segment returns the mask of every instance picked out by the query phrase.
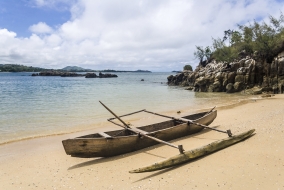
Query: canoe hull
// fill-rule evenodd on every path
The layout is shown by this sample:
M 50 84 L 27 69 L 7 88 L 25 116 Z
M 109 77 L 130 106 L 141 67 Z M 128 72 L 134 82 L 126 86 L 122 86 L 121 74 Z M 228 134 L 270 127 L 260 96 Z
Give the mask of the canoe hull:
M 136 134 L 131 134 L 126 136 L 118 136 L 110 138 L 87 138 L 92 136 L 91 135 L 77 138 L 64 140 L 62 141 L 66 154 L 70 155 L 74 157 L 107 157 L 114 156 L 131 152 L 138 150 L 157 144 L 157 142 L 148 138 L 140 136 Z M 175 125 L 174 120 L 163 122 L 141 127 L 137 128 L 148 132 L 147 135 L 152 136 L 165 141 L 169 141 L 178 138 L 199 132 L 204 128 L 193 124 L 189 125 L 185 123 Z M 217 115 L 217 111 L 215 110 L 207 114 L 204 113 L 202 117 L 194 120 L 196 122 L 202 124 L 207 125 L 211 124 Z M 117 130 L 119 131 L 126 132 L 121 130 Z M 189 118 L 191 116 L 186 116 Z M 114 132 L 111 132 L 112 135 Z M 159 129 L 161 130 L 154 130 Z

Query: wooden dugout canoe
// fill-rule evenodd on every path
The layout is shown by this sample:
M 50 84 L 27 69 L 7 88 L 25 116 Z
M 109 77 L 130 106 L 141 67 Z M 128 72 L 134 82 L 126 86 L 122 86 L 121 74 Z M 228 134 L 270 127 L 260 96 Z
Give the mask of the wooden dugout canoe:
M 122 129 L 123 130 L 118 130 L 98 133 L 86 135 L 71 139 L 64 140 L 62 141 L 66 154 L 75 157 L 80 157 L 84 158 L 93 157 L 107 157 L 114 156 L 131 152 L 145 148 L 159 143 L 149 138 L 143 137 L 128 130 Z M 157 138 L 166 141 L 172 140 L 178 138 L 196 133 L 201 131 L 204 128 L 195 124 L 190 124 L 176 120 L 172 119 L 172 120 L 135 128 L 132 128 L 140 132 Z M 217 116 L 217 112 L 218 111 L 214 110 L 209 112 L 202 112 L 186 116 L 182 118 L 191 120 L 196 123 L 207 125 L 211 124 Z

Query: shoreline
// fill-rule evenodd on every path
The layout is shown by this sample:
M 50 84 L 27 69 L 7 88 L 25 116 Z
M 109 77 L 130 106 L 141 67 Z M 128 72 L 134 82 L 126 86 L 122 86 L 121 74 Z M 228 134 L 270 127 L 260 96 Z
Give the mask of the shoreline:
M 39 138 L 44 138 L 54 136 L 71 134 L 78 133 L 82 133 L 86 132 L 86 134 L 91 131 L 97 129 L 101 132 L 100 128 L 102 128 L 106 126 L 112 125 L 114 125 L 107 121 L 102 121 L 102 119 L 100 119 L 100 120 L 94 123 L 90 124 L 85 124 L 83 128 L 79 129 L 81 125 L 77 124 L 79 125 L 77 127 L 73 127 L 70 131 L 61 132 L 48 134 L 41 134 L 33 136 L 25 137 L 16 139 L 12 139 L 1 142 L 0 141 L 0 146 L 3 145 L 12 143 L 17 142 L 29 140 Z M 159 113 L 167 115 L 176 115 L 174 116 L 179 117 L 183 114 L 176 114 L 177 111 L 179 111 L 183 113 L 191 113 L 205 111 L 211 109 L 209 106 L 208 108 L 194 109 L 193 110 L 189 108 L 177 110 L 164 110 L 163 110 Z M 228 108 L 237 106 L 248 103 L 252 100 L 251 96 L 247 96 L 247 98 L 245 99 L 238 100 L 238 102 L 231 102 L 228 104 L 224 104 L 217 106 L 216 104 L 216 108 L 221 109 L 226 109 Z M 258 96 L 256 95 L 254 96 L 259 98 L 253 98 L 256 100 L 260 100 L 265 99 Z M 142 118 L 137 117 L 133 119 L 135 120 L 139 120 Z M 104 119 L 107 120 L 107 118 Z
M 224 189 L 284 189 L 283 177 L 284 173 L 283 157 L 284 153 L 283 125 L 284 115 L 284 94 L 278 94 L 272 97 L 254 101 L 225 108 L 217 106 L 218 116 L 210 126 L 223 130 L 230 129 L 235 134 L 254 128 L 256 129 L 256 135 L 242 142 L 189 163 L 183 164 L 172 168 L 150 173 L 132 174 L 127 173 L 131 170 L 148 165 L 177 154 L 177 150 L 161 144 L 123 155 L 107 158 L 76 158 L 66 155 L 61 140 L 68 138 L 72 138 L 83 133 L 76 133 L 61 135 L 38 138 L 0 145 L 0 160 L 1 164 L 0 177 L 0 189 L 138 189 Z M 196 134 L 171 141 L 175 144 L 182 144 L 187 151 L 226 137 L 226 135 L 205 129 L 201 132 Z M 157 118 L 143 118 L 136 123 L 157 121 Z

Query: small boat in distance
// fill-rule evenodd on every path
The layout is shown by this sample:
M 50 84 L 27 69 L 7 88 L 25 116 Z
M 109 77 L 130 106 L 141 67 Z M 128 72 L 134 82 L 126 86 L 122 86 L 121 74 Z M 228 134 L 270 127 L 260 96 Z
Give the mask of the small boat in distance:
M 165 141 L 169 141 L 178 138 L 197 133 L 205 128 L 200 125 L 208 125 L 212 123 L 217 116 L 217 110 L 212 109 L 208 112 L 202 112 L 189 115 L 183 117 L 180 119 L 189 120 L 193 122 L 187 122 L 173 118 L 167 121 L 152 124 L 135 128 L 134 127 L 130 128 L 134 130 L 139 133 L 138 134 L 126 129 L 103 132 L 81 136 L 76 138 L 64 140 L 62 141 L 66 154 L 75 157 L 87 158 L 92 157 L 107 157 L 114 156 L 131 152 L 145 148 L 159 143 L 150 138 L 146 138 L 142 135 L 153 137 Z M 113 119 L 112 117 L 109 121 Z M 122 117 L 127 115 L 123 115 Z M 151 112 L 145 111 L 151 113 Z

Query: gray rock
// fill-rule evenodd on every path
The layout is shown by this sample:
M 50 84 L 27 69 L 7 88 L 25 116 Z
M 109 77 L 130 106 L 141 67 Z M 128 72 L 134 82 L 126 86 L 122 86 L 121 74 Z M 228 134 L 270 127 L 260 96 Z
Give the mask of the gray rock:
M 234 83 L 234 86 L 233 86 L 235 90 L 235 92 L 239 92 L 243 90 L 245 86 L 244 85 L 242 82 L 238 82 Z
M 232 93 L 235 92 L 234 85 L 232 83 L 228 83 L 230 84 L 227 84 L 226 89 L 227 94 L 228 93 Z
M 241 59 L 230 63 L 218 62 L 214 60 L 210 62 L 205 66 L 199 65 L 194 72 L 186 72 L 180 73 L 174 76 L 172 75 L 168 77 L 168 85 L 190 86 L 194 86 L 194 91 L 203 92 L 225 92 L 225 91 L 229 93 L 241 91 L 245 88 L 250 89 L 257 86 L 261 86 L 262 88 L 266 88 L 270 87 L 275 92 L 284 92 L 284 51 L 277 56 L 273 59 L 272 63 L 268 63 L 265 61 L 260 60 L 256 60 L 251 57 L 247 56 L 244 59 L 243 57 L 248 54 L 241 53 L 242 55 Z M 254 92 L 256 93 L 260 91 Z
M 252 93 L 253 95 L 262 94 L 262 88 L 256 87 L 254 87 L 250 90 L 252 90 Z

